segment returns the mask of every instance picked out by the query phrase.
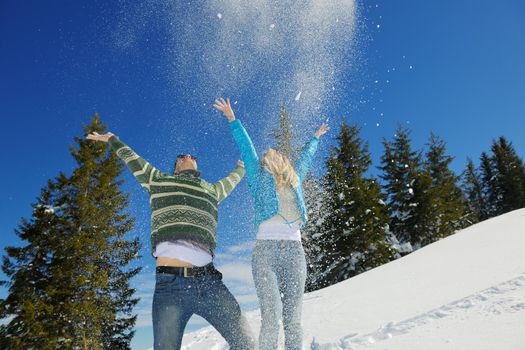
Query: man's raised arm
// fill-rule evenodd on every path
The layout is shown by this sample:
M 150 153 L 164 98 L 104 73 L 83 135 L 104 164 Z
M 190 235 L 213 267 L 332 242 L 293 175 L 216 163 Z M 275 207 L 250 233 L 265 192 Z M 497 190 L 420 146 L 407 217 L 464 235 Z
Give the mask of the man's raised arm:
M 241 181 L 245 174 L 244 163 L 240 159 L 237 163 L 238 165 L 230 174 L 213 185 L 215 188 L 217 195 L 217 199 L 219 203 L 226 198 L 237 185 Z
M 108 142 L 111 147 L 118 157 L 124 161 L 129 169 L 138 181 L 142 187 L 149 191 L 152 178 L 158 173 L 158 170 L 151 165 L 137 154 L 130 147 L 120 140 L 116 135 L 109 133 L 102 135 L 95 132 L 87 136 L 87 139 L 97 141 Z

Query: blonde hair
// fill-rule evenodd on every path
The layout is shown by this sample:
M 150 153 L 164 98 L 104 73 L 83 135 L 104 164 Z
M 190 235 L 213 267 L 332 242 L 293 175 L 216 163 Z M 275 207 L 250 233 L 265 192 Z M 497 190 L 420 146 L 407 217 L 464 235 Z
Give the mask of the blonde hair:
M 265 170 L 271 174 L 272 174 L 276 182 L 276 187 L 282 187 L 286 185 L 290 185 L 295 188 L 299 185 L 299 180 L 297 175 L 288 158 L 277 151 L 271 148 L 264 154 L 262 160 L 262 164 Z

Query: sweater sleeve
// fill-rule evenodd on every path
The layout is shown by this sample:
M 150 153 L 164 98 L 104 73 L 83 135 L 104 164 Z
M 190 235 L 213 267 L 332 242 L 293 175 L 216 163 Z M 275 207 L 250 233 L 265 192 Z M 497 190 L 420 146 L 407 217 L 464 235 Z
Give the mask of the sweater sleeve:
M 123 160 L 129 169 L 142 186 L 149 192 L 151 180 L 159 171 L 133 151 L 130 147 L 113 135 L 108 141 L 111 147 L 119 158 Z
M 241 181 L 245 174 L 245 169 L 241 167 L 236 167 L 230 174 L 213 185 L 217 194 L 217 199 L 219 203 L 226 198 L 237 185 Z
M 317 137 L 313 136 L 308 143 L 305 144 L 298 159 L 295 164 L 294 168 L 300 180 L 303 181 L 306 176 L 308 172 L 318 147 L 319 140 Z
M 250 137 L 239 119 L 237 119 L 234 121 L 229 123 L 234 140 L 240 152 L 241 158 L 244 163 L 248 184 L 249 182 L 250 187 L 255 188 L 257 176 L 260 170 L 261 165 L 256 151 L 252 141 Z

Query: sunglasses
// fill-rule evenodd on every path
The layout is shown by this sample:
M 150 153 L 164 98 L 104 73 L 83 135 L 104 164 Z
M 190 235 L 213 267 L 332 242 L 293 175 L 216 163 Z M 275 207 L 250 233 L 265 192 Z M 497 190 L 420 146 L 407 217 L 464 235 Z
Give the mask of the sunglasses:
M 177 159 L 183 159 L 187 157 L 188 157 L 193 160 L 196 161 L 197 159 L 196 157 L 190 154 L 181 154 L 177 156 Z

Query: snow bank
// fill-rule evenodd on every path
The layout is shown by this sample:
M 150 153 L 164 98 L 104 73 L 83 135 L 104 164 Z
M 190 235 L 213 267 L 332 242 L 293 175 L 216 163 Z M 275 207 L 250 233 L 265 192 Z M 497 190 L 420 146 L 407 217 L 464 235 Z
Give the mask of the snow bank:
M 525 320 L 525 208 L 480 223 L 395 261 L 328 288 L 305 295 L 303 315 L 305 348 L 310 349 L 460 349 L 525 349 L 525 334 L 523 327 Z M 227 349 L 226 344 L 213 328 L 209 327 L 185 335 L 182 349 Z M 258 333 L 260 322 L 259 310 L 247 314 L 254 331 Z

